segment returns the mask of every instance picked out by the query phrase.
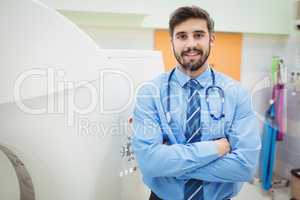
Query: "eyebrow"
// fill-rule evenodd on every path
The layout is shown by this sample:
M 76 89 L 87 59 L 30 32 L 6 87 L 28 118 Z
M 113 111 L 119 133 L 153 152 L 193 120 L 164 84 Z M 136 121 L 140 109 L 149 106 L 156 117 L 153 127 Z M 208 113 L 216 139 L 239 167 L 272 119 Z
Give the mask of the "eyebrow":
M 188 33 L 184 31 L 180 31 L 182 32 L 178 32 L 174 35 L 177 36 L 183 34 L 184 34 Z
M 196 30 L 192 32 L 195 33 L 199 33 L 206 34 L 206 31 L 202 30 Z
M 206 34 L 206 31 L 202 30 L 196 30 L 194 31 L 193 32 L 193 33 L 197 33 Z M 188 32 L 184 31 L 179 31 L 181 32 L 178 32 L 174 35 L 177 36 L 181 34 L 185 34 Z

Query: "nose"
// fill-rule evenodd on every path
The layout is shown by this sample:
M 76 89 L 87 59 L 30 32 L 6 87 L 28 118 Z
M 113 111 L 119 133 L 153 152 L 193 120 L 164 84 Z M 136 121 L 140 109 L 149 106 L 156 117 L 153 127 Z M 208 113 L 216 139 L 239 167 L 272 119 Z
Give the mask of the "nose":
M 192 50 L 195 46 L 196 47 L 197 44 L 194 38 L 192 37 L 188 37 L 188 39 L 186 41 L 185 48 L 187 49 L 191 48 Z

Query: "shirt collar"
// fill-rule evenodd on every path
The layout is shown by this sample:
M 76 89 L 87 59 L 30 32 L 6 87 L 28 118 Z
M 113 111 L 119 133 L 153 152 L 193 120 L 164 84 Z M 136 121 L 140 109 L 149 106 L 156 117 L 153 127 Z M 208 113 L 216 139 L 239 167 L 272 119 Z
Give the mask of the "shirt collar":
M 208 67 L 204 72 L 197 77 L 196 78 L 196 79 L 200 84 L 202 87 L 206 87 L 209 82 L 211 82 L 211 74 L 210 67 Z M 179 69 L 179 66 L 176 66 L 176 68 L 174 72 L 176 79 L 180 85 L 181 87 L 185 87 L 184 86 L 191 78 Z

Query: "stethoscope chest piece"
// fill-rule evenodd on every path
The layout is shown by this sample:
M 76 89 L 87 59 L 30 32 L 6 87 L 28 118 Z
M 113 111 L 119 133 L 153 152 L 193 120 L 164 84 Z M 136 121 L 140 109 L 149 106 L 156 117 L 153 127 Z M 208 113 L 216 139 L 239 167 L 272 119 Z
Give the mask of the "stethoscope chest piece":
M 211 118 L 218 121 L 225 117 L 224 109 L 225 99 L 225 94 L 222 88 L 214 84 L 213 84 L 206 89 L 205 94 L 205 100 L 208 108 L 208 112 L 209 112 Z M 210 97 L 211 93 L 211 91 L 215 93 L 216 91 L 218 96 L 218 97 L 221 101 L 220 114 L 218 116 L 213 113 L 212 114 L 212 110 L 209 97 Z

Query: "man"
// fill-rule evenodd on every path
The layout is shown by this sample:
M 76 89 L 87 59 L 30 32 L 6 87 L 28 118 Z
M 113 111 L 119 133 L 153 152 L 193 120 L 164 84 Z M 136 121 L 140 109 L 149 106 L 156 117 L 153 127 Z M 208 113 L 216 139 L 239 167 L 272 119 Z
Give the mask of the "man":
M 133 127 L 134 131 L 133 148 L 145 183 L 151 190 L 150 200 L 160 199 L 167 200 L 217 200 L 230 199 L 238 193 L 241 187 L 241 182 L 250 181 L 254 175 L 260 148 L 260 141 L 258 130 L 257 121 L 252 110 L 249 96 L 236 81 L 210 68 L 207 60 L 209 56 L 211 47 L 215 40 L 213 20 L 205 10 L 193 6 L 191 7 L 181 7 L 175 10 L 170 17 L 169 25 L 172 47 L 178 64 L 172 72 L 165 73 L 141 87 L 138 94 L 133 116 Z

